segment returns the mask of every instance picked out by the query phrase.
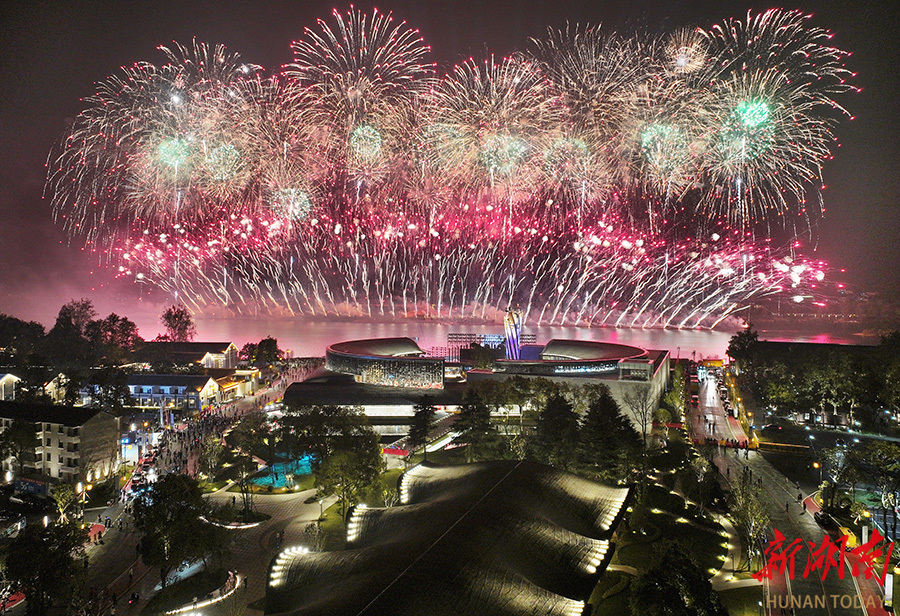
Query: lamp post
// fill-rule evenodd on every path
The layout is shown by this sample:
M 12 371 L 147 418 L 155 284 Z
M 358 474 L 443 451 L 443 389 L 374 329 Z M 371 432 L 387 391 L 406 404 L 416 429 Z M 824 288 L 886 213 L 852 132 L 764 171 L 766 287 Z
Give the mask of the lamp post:
M 86 495 L 87 491 L 91 490 L 93 486 L 90 483 L 86 485 L 79 481 L 76 485 L 76 492 L 80 500 L 81 505 L 80 512 L 80 516 L 83 524 L 85 516 L 85 511 Z
M 818 461 L 814 461 L 813 463 L 813 467 L 819 470 L 819 484 L 821 484 L 823 480 L 823 470 L 822 466 Z

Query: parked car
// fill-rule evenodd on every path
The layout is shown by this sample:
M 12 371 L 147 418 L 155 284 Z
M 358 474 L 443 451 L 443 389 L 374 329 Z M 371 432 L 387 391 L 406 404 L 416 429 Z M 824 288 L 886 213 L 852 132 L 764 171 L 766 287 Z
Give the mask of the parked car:
M 838 537 L 842 534 L 838 523 L 831 515 L 823 511 L 819 511 L 814 514 L 815 521 L 827 532 L 831 535 Z

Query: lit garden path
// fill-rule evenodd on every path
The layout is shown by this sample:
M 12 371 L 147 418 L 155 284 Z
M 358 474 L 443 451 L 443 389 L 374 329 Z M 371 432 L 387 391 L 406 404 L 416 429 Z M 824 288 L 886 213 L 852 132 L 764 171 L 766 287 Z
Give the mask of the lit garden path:
M 317 500 L 309 505 L 303 501 L 317 494 L 315 489 L 289 494 L 254 494 L 254 510 L 272 516 L 255 528 L 229 531 L 234 534 L 232 553 L 226 564 L 229 569 L 234 569 L 247 578 L 247 591 L 242 600 L 249 606 L 248 614 L 262 613 L 262 600 L 265 596 L 267 570 L 271 560 L 277 552 L 275 545 L 277 533 L 283 530 L 285 534 L 281 549 L 303 543 L 305 527 L 320 517 L 320 505 Z M 216 505 L 230 505 L 233 494 L 222 490 L 206 497 Z M 226 607 L 227 601 L 203 609 L 205 616 L 217 615 L 230 616 Z M 337 501 L 337 497 L 331 496 L 324 499 L 322 506 L 325 510 Z

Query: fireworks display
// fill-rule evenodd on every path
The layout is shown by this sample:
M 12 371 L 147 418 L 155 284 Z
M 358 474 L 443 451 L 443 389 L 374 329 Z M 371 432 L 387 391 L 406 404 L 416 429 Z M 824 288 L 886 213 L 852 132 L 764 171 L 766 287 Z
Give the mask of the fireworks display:
M 778 9 L 660 38 L 626 38 L 591 27 L 570 27 L 533 42 L 531 53 L 463 62 L 440 77 L 418 32 L 384 14 L 349 11 L 306 31 L 293 45 L 294 61 L 272 77 L 223 48 L 200 44 L 162 48 L 168 62 L 159 67 L 141 62 L 102 82 L 48 161 L 47 192 L 58 220 L 119 275 L 160 288 L 195 308 L 294 314 L 488 319 L 513 306 L 531 323 L 709 328 L 761 296 L 783 293 L 791 299 L 812 295 L 827 265 L 799 254 L 799 239 L 820 213 L 821 165 L 831 157 L 834 124 L 846 113 L 834 98 L 853 88 L 842 62 L 847 54 L 829 45 L 829 32 L 809 26 L 806 14 Z

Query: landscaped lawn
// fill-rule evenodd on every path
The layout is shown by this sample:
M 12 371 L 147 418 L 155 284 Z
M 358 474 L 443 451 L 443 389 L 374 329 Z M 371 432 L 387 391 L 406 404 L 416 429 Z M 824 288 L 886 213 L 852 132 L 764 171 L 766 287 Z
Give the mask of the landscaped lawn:
M 320 522 L 322 531 L 325 535 L 323 546 L 323 551 L 336 551 L 344 549 L 346 542 L 346 527 L 340 512 L 340 503 L 338 502 L 333 505 L 324 511 L 324 519 Z
M 223 585 L 227 578 L 227 571 L 221 569 L 217 570 L 204 570 L 189 577 L 169 585 L 151 598 L 141 613 L 154 616 L 169 610 L 175 609 L 191 603 L 195 597 L 201 601 L 210 593 Z M 126 602 L 128 597 L 123 597 L 123 598 Z
M 718 593 L 721 600 L 728 611 L 729 616 L 759 616 L 761 609 L 758 602 L 764 601 L 763 587 L 761 585 L 725 590 Z
M 629 601 L 630 597 L 629 588 L 629 580 L 633 577 L 625 573 L 614 571 L 607 571 L 601 577 L 594 589 L 588 603 L 593 606 L 592 616 L 619 616 L 630 613 Z M 607 593 L 609 596 L 604 597 Z
M 655 562 L 655 548 L 660 537 L 675 541 L 685 546 L 687 550 L 696 560 L 698 565 L 705 570 L 718 570 L 723 564 L 722 558 L 728 554 L 727 537 L 720 534 L 724 532 L 723 528 L 701 509 L 685 506 L 685 501 L 680 497 L 659 486 L 651 485 L 648 489 L 646 503 L 648 524 L 653 526 L 659 532 L 650 532 L 647 537 L 632 533 L 624 537 L 616 551 L 616 562 L 643 570 L 650 563 Z

